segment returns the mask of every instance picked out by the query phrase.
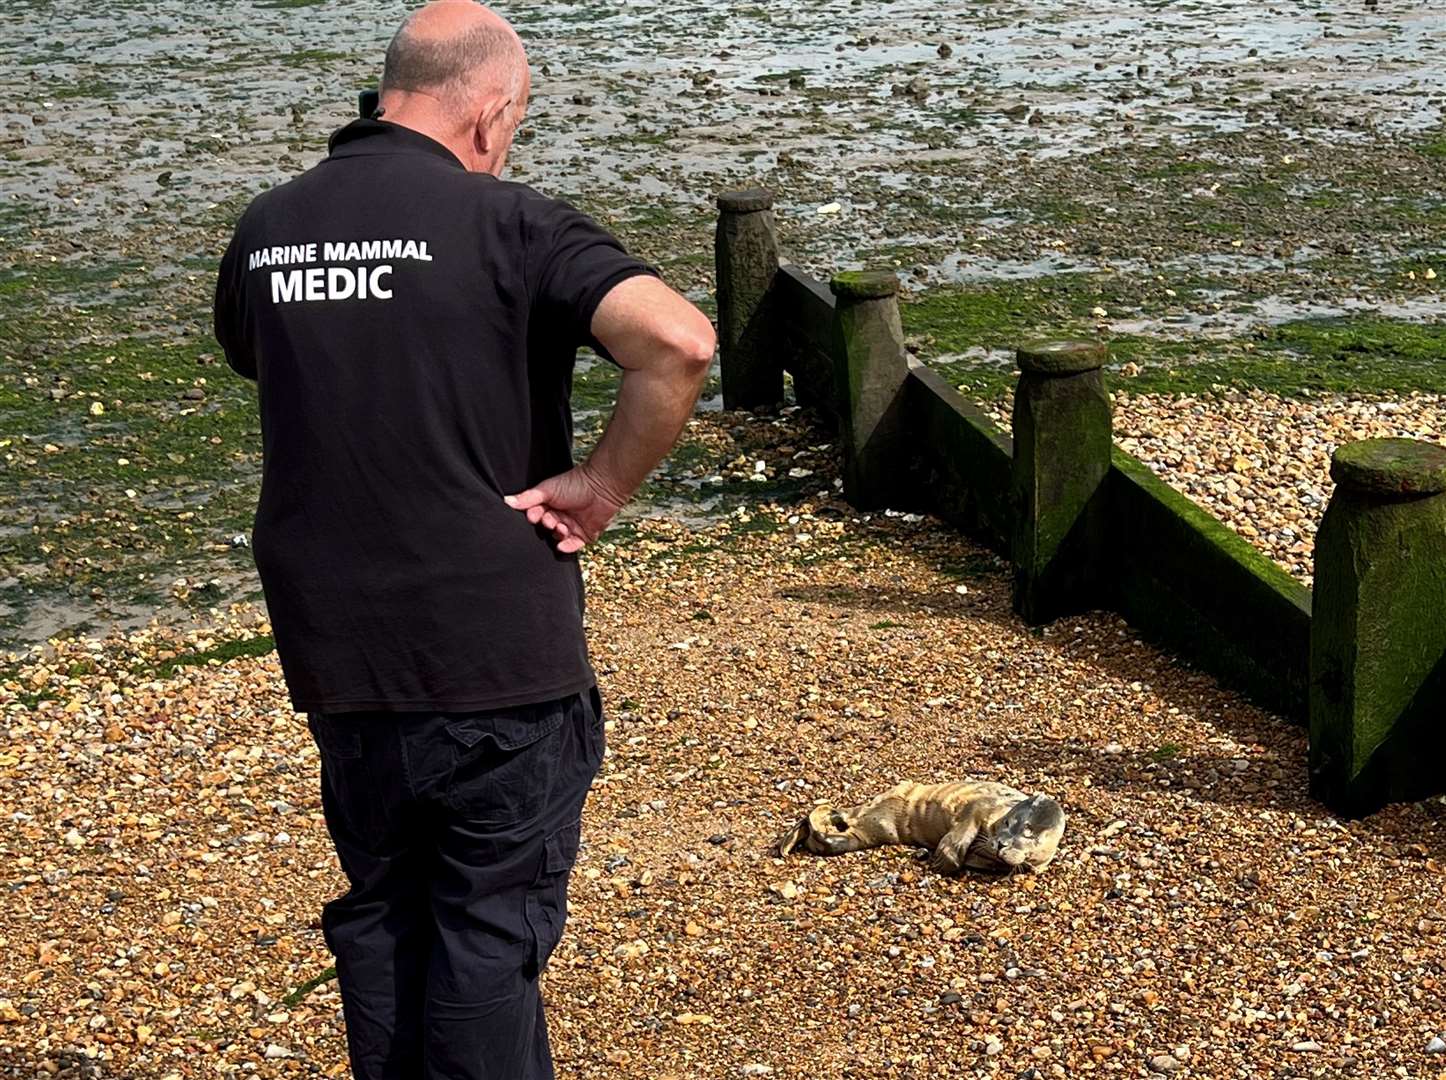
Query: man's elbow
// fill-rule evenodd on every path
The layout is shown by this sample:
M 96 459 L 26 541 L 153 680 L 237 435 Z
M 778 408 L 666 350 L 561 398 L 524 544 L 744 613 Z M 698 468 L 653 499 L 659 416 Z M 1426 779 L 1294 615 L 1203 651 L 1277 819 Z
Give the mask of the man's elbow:
M 705 318 L 700 317 L 695 324 L 680 332 L 672 344 L 677 366 L 690 377 L 700 380 L 706 377 L 714 357 L 716 346 L 716 335 L 710 322 Z

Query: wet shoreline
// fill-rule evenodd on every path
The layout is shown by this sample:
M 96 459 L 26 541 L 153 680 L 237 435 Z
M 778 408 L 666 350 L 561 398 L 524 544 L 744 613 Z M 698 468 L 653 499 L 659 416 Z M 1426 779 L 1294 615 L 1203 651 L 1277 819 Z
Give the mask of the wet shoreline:
M 582 204 L 704 306 L 711 305 L 713 194 L 758 183 L 777 191 L 780 229 L 788 256 L 817 276 L 866 264 L 897 267 L 907 288 L 906 318 L 917 354 L 987 401 L 1007 385 L 1008 348 L 1025 332 L 1099 333 L 1117 343 L 1117 368 L 1164 376 L 1189 364 L 1208 365 L 1211 378 L 1248 385 L 1261 335 L 1301 363 L 1276 389 L 1307 393 L 1309 365 L 1332 362 L 1311 326 L 1328 317 L 1384 351 L 1370 393 L 1436 392 L 1436 377 L 1414 358 L 1430 355 L 1446 304 L 1446 90 L 1446 23 L 1420 4 L 1391 0 L 1348 12 L 1308 3 L 1282 10 L 1229 0 L 1169 6 L 1032 2 L 957 8 L 927 0 L 835 10 L 782 3 L 673 5 L 642 0 L 622 6 L 582 3 L 504 4 L 531 48 L 536 91 L 510 176 Z M 162 612 L 167 620 L 202 619 L 215 604 L 256 597 L 248 553 L 229 541 L 247 528 L 260 456 L 250 390 L 220 364 L 208 331 L 212 272 L 235 216 L 252 195 L 317 161 L 330 131 L 350 119 L 356 89 L 375 82 L 384 42 L 406 6 L 378 0 L 270 0 L 233 8 L 122 0 L 100 12 L 75 0 L 20 0 L 0 12 L 0 51 L 17 104 L 0 122 L 0 291 L 8 310 L 0 332 L 0 621 L 19 643 Z M 642 514 L 724 515 L 759 492 L 679 492 L 670 477 L 721 473 L 700 434 L 661 472 Z M 603 369 L 580 377 L 576 402 L 584 443 L 600 425 L 614 386 Z

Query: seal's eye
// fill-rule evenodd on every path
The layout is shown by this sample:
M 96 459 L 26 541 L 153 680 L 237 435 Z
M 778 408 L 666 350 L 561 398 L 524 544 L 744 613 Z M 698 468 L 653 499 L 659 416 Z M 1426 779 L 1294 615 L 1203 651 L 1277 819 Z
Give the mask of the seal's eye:
M 836 813 L 831 816 L 830 821 L 835 830 L 841 833 L 847 832 L 849 827 L 847 821 L 842 814 Z

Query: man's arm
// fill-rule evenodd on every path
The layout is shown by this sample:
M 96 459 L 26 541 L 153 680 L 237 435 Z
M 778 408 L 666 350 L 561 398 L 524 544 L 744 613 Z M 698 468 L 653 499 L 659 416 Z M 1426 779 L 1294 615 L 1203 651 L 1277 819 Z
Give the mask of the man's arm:
M 711 323 L 697 308 L 660 280 L 644 274 L 624 279 L 604 296 L 593 315 L 590 332 L 624 371 L 614 412 L 590 458 L 574 468 L 506 499 L 508 504 L 552 531 L 562 552 L 575 552 L 596 538 L 673 446 L 692 411 L 714 354 L 715 336 Z

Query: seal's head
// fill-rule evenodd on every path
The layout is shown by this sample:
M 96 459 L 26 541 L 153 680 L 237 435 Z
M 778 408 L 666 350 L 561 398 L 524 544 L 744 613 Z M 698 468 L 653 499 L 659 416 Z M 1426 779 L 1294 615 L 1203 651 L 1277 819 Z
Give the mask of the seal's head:
M 847 817 L 835 807 L 826 804 L 816 807 L 792 829 L 778 840 L 775 846 L 778 854 L 785 856 L 800 848 L 816 854 L 837 854 L 851 849 L 847 843 L 852 827 Z
M 976 843 L 976 850 L 1001 866 L 1006 871 L 1040 871 L 1054 858 L 1065 827 L 1066 817 L 1059 803 L 1047 796 L 1035 795 L 1016 804 L 983 836 Z

